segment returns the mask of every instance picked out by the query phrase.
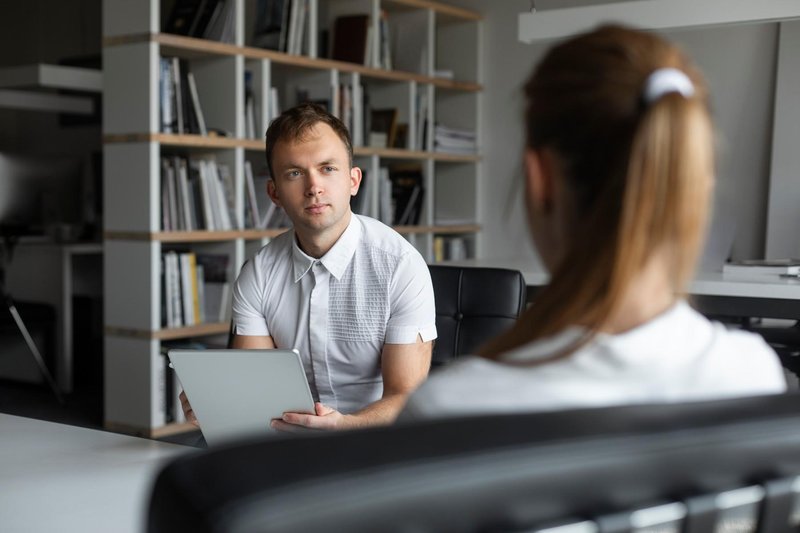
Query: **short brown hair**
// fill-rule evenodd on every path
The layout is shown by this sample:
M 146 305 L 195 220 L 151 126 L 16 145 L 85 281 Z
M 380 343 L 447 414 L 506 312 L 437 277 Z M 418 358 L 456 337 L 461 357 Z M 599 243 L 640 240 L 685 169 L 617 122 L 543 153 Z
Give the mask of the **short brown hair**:
M 330 113 L 320 105 L 309 102 L 305 102 L 289 109 L 273 120 L 267 130 L 265 139 L 267 164 L 271 176 L 274 176 L 272 164 L 274 146 L 280 141 L 296 141 L 304 139 L 309 130 L 318 123 L 324 123 L 331 127 L 344 144 L 348 154 L 350 168 L 353 164 L 353 147 L 348 129 L 340 119 Z

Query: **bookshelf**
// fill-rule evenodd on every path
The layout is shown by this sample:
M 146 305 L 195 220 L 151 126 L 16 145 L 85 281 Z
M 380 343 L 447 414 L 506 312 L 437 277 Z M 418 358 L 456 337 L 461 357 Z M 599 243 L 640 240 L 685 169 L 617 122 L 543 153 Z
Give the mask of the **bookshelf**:
M 419 169 L 424 193 L 415 223 L 395 226 L 430 262 L 434 260 L 434 242 L 443 239 L 457 239 L 470 258 L 475 256 L 481 241 L 477 196 L 482 164 L 478 150 L 458 152 L 436 149 L 434 124 L 480 132 L 481 69 L 477 59 L 481 35 L 481 15 L 455 6 L 426 0 L 306 0 L 305 30 L 300 55 L 253 47 L 253 31 L 259 0 L 227 0 L 233 8 L 233 39 L 228 43 L 161 32 L 174 2 L 103 0 L 104 121 L 105 288 L 105 425 L 113 430 L 155 437 L 189 429 L 185 424 L 171 422 L 164 405 L 170 393 L 162 351 L 163 343 L 201 340 L 224 344 L 229 322 L 215 320 L 166 328 L 162 255 L 170 251 L 228 257 L 226 279 L 232 284 L 242 263 L 284 228 L 257 229 L 248 223 L 247 166 L 256 172 L 264 166 L 263 132 L 274 115 L 274 92 L 281 109 L 294 105 L 301 90 L 310 100 L 324 98 L 340 118 L 349 113 L 354 139 L 354 163 L 366 171 L 362 214 L 380 216 L 378 177 L 388 169 L 412 165 Z M 210 158 L 231 173 L 230 207 L 233 229 L 222 231 L 164 229 L 162 195 L 162 157 Z M 188 66 L 197 82 L 198 97 L 206 125 L 227 134 L 164 133 L 162 124 L 161 59 L 175 57 Z M 406 56 L 393 48 L 391 69 L 385 68 L 385 57 L 374 53 L 363 65 L 324 57 L 338 16 L 368 15 L 374 49 L 380 49 L 381 23 L 390 36 L 413 37 L 415 50 L 398 41 Z M 372 143 L 364 118 L 373 109 L 394 109 L 405 134 L 394 147 Z M 247 132 L 245 73 L 254 104 L 255 136 Z

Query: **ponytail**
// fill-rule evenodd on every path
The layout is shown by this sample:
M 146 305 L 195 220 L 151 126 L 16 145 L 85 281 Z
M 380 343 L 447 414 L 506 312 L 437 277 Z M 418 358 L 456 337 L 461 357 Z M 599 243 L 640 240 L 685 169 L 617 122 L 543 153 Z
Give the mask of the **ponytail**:
M 701 80 L 672 47 L 656 36 L 607 26 L 579 40 L 558 47 L 547 57 L 526 87 L 529 103 L 527 120 L 529 145 L 534 149 L 551 148 L 566 164 L 566 178 L 579 200 L 578 226 L 583 233 L 573 237 L 565 254 L 552 273 L 550 283 L 538 293 L 535 302 L 506 334 L 494 339 L 478 350 L 482 356 L 492 359 L 532 341 L 554 335 L 571 326 L 580 326 L 584 333 L 574 343 L 535 365 L 565 357 L 592 340 L 619 308 L 631 282 L 654 258 L 667 261 L 673 291 L 682 293 L 691 278 L 705 228 L 712 173 L 712 133 Z M 641 88 L 659 66 L 643 65 L 640 75 L 614 80 L 608 72 L 590 96 L 584 83 L 575 73 L 581 63 L 590 62 L 585 71 L 604 67 L 611 72 L 621 56 L 601 57 L 615 48 L 608 42 L 621 40 L 620 46 L 640 51 L 643 57 L 662 49 L 662 60 L 675 62 L 696 80 L 697 92 L 688 95 L 677 89 L 657 93 L 647 101 Z M 585 48 L 599 48 L 600 59 Z M 626 81 L 629 89 L 627 96 L 620 86 Z M 608 139 L 593 138 L 595 132 Z

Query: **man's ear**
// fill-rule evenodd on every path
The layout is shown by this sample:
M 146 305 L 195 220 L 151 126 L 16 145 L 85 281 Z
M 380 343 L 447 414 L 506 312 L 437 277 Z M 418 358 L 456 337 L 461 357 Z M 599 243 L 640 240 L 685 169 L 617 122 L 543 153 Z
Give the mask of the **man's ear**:
M 351 196 L 355 196 L 358 192 L 363 177 L 362 170 L 358 167 L 352 167 L 350 171 Z
M 267 180 L 267 193 L 270 198 L 277 206 L 282 207 L 279 198 L 277 190 L 274 179 L 272 178 Z
M 554 200 L 554 176 L 551 159 L 546 152 L 529 148 L 526 148 L 524 156 L 526 187 L 528 205 L 544 213 L 549 212 L 552 208 Z

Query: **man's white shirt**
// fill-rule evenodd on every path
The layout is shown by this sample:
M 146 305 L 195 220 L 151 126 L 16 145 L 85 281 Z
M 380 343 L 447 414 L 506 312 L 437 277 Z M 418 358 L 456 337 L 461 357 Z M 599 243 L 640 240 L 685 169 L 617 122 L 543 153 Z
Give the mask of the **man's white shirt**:
M 392 229 L 368 217 L 352 215 L 350 224 L 334 246 L 320 260 L 309 257 L 299 247 L 292 229 L 274 239 L 243 267 L 233 291 L 233 319 L 236 335 L 271 336 L 277 348 L 298 348 L 312 393 L 319 401 L 344 413 L 354 412 L 381 398 L 383 390 L 381 371 L 381 354 L 384 344 L 413 344 L 419 334 L 424 342 L 436 339 L 434 296 L 428 267 L 418 251 Z

